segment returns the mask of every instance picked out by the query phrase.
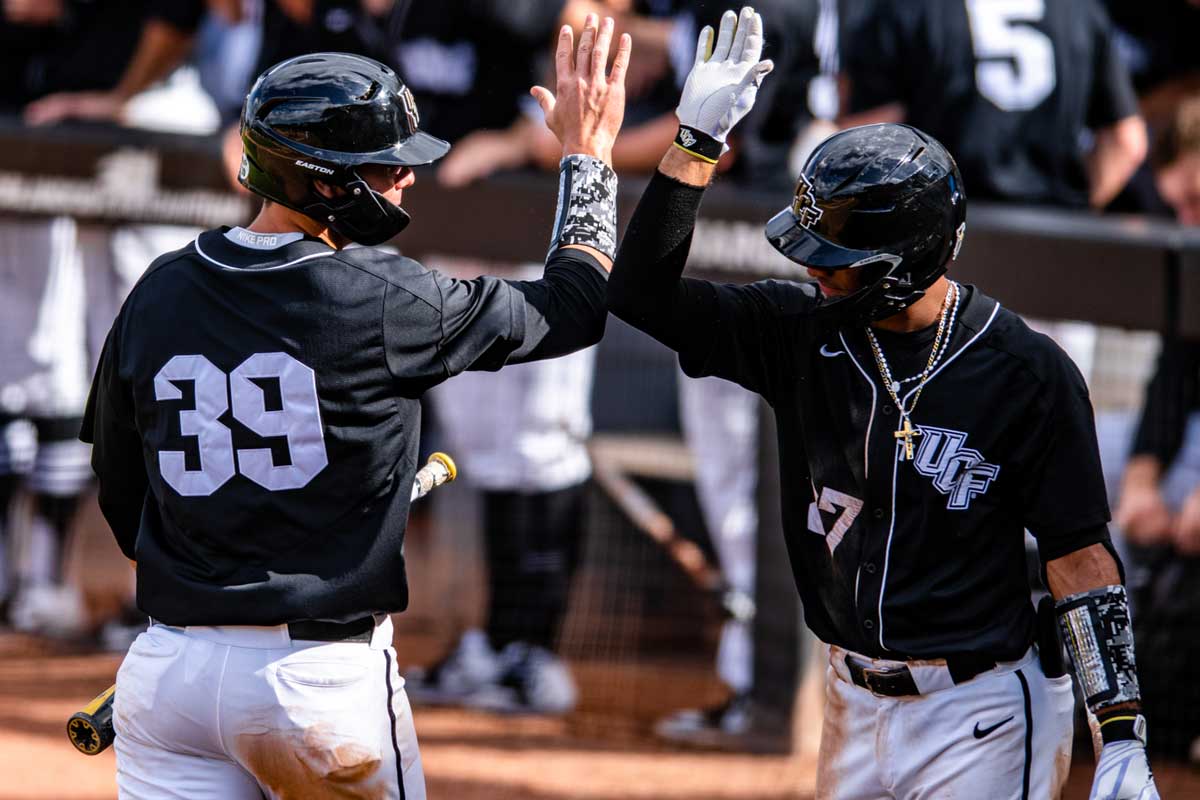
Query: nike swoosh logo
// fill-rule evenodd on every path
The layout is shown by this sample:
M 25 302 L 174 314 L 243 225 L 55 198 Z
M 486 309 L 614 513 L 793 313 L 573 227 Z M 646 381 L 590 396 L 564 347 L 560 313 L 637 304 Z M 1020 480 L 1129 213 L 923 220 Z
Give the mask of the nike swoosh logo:
M 973 731 L 975 739 L 982 739 L 990 734 L 1013 719 L 1015 717 L 1011 716 L 989 727 L 981 729 L 978 723 L 976 723 Z
M 820 348 L 820 355 L 827 357 L 835 357 L 844 354 L 845 351 L 835 351 L 831 352 L 827 349 L 828 345 L 822 344 Z

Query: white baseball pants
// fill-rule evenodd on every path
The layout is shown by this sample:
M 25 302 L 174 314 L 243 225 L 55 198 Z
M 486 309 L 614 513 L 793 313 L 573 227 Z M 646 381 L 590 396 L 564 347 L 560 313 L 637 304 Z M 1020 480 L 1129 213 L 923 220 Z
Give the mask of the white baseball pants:
M 303 798 L 371 798 L 375 800 L 425 800 L 424 777 L 410 708 L 397 668 L 390 620 L 383 616 L 369 643 L 290 641 L 286 627 L 172 627 L 156 624 L 136 638 L 118 673 L 114 715 L 119 796 L 124 800 L 243 800 Z
M 907 662 L 922 695 L 895 698 L 878 696 L 852 682 L 845 661 L 846 651 L 832 646 L 827 674 L 826 704 L 817 777 L 817 800 L 1050 800 L 1059 798 L 1069 770 L 1073 733 L 1074 701 L 1071 676 L 1046 679 L 1033 649 L 1020 661 L 1003 663 L 969 681 L 954 685 L 943 661 Z M 897 662 L 874 661 L 878 667 L 896 666 Z

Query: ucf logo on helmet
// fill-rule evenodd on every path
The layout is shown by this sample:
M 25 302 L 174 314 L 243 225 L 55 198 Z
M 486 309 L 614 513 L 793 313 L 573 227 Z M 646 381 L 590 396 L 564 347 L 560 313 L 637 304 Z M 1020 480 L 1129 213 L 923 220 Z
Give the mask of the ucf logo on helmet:
M 797 219 L 799 225 L 805 228 L 811 228 L 823 215 L 823 211 L 816 203 L 813 193 L 812 185 L 802 173 L 797 182 L 794 201 L 792 205 L 792 212 Z

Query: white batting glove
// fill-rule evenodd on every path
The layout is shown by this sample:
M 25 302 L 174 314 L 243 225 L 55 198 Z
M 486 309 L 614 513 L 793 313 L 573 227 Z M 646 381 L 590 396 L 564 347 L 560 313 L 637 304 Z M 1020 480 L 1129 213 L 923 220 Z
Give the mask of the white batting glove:
M 759 86 L 774 66 L 771 60 L 760 61 L 763 44 L 763 25 L 761 16 L 750 7 L 743 7 L 740 16 L 727 10 L 722 17 L 714 46 L 712 26 L 705 26 L 699 36 L 694 65 L 686 80 L 676 113 L 682 127 L 675 143 L 694 155 L 712 161 L 729 149 L 725 142 L 730 131 L 753 107 Z M 698 145 L 692 145 L 688 139 L 699 140 Z
M 1089 800 L 1160 800 L 1148 762 L 1145 747 L 1141 742 L 1132 740 L 1111 741 L 1103 746 L 1096 768 Z

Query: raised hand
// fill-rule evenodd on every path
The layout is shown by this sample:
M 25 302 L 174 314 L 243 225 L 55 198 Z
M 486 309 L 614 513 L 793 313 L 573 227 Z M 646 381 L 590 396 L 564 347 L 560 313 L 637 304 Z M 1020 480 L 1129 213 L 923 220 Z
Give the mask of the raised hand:
M 706 25 L 700 33 L 693 67 L 687 78 L 676 113 L 682 126 L 709 137 L 717 142 L 724 143 L 730 131 L 752 108 L 759 86 L 774 66 L 771 60 L 760 61 L 763 44 L 763 24 L 761 16 L 750 7 L 744 7 L 739 16 L 728 10 L 722 17 L 719 32 L 714 46 L 712 28 Z
M 538 85 L 530 89 L 543 111 L 547 125 L 563 146 L 563 155 L 582 154 L 597 157 L 611 166 L 613 144 L 623 121 L 625 100 L 624 80 L 632 49 L 632 41 L 627 33 L 621 36 L 610 74 L 605 73 L 614 26 L 614 19 L 606 17 L 601 23 L 595 14 L 588 14 L 580 36 L 577 54 L 574 45 L 574 35 L 570 26 L 564 26 L 559 35 L 556 54 L 556 93 Z

